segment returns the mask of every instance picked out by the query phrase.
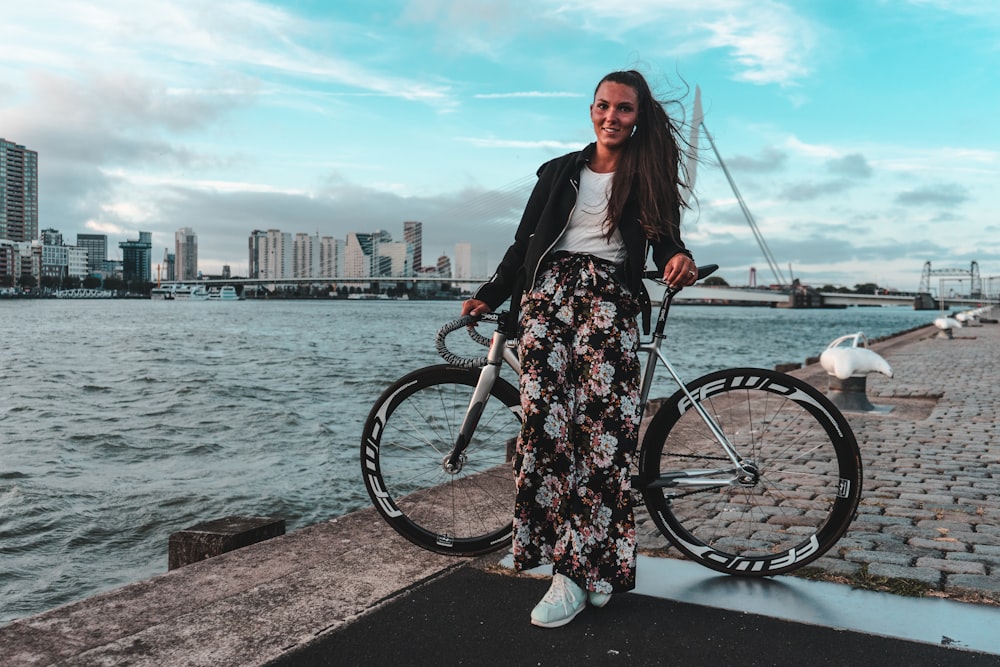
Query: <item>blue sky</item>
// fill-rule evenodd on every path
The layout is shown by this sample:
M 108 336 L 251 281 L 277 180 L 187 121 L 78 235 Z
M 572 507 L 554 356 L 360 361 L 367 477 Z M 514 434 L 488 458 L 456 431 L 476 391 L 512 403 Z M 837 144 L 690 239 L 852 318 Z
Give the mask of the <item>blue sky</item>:
M 455 242 L 472 242 L 475 267 L 490 270 L 509 243 L 538 165 L 592 140 L 588 109 L 595 83 L 608 71 L 632 67 L 644 72 L 678 118 L 690 121 L 695 85 L 701 89 L 706 125 L 782 271 L 813 285 L 867 283 L 915 291 L 925 262 L 936 268 L 979 266 L 983 279 L 1000 274 L 1000 74 L 1000 4 L 990 0 L 630 0 L 530 0 L 313 1 L 181 0 L 167 2 L 34 0 L 6 5 L 0 64 L 0 136 L 39 151 L 41 226 L 58 228 L 71 243 L 79 232 L 107 232 L 112 246 L 141 230 L 153 232 L 155 263 L 181 226 L 192 226 L 199 236 L 200 269 L 216 273 L 223 264 L 245 273 L 249 231 L 270 228 L 343 237 L 350 231 L 387 230 L 401 240 L 403 220 L 424 221 L 424 257 L 452 254 Z M 752 266 L 761 284 L 774 281 L 729 185 L 702 135 L 694 210 L 685 217 L 683 233 L 698 261 L 718 263 L 730 284 L 746 284 Z

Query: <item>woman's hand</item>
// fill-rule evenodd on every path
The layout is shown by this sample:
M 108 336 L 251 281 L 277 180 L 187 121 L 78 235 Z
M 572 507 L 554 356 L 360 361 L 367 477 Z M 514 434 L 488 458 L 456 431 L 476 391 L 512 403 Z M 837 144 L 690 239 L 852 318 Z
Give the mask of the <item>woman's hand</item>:
M 694 260 L 682 253 L 678 253 L 671 258 L 667 263 L 664 270 L 663 277 L 664 281 L 673 286 L 686 286 L 693 285 L 697 280 L 697 269 Z
M 469 315 L 476 317 L 489 313 L 492 309 L 483 301 L 476 299 L 468 299 L 463 304 L 461 314 L 463 317 Z

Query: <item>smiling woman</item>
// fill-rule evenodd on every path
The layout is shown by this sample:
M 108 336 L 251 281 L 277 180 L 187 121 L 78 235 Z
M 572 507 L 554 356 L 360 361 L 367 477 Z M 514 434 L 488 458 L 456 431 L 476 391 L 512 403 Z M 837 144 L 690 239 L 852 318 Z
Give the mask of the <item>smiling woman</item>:
M 650 305 L 642 278 L 650 248 L 657 269 L 671 285 L 689 285 L 695 281 L 694 261 L 680 239 L 680 212 L 683 205 L 677 130 L 641 74 L 632 70 L 609 73 L 598 83 L 590 110 L 596 141 L 585 148 L 543 164 L 514 238 L 492 279 L 463 304 L 462 315 L 488 313 L 510 297 L 515 317 L 520 304 L 519 340 L 522 422 L 514 465 L 517 492 L 513 520 L 513 557 L 517 570 L 552 562 L 554 574 L 550 590 L 531 613 L 531 624 L 548 628 L 566 625 L 588 604 L 603 608 L 613 593 L 631 590 L 635 585 L 636 535 L 629 478 L 638 440 L 639 373 L 637 316 L 641 311 L 647 331 Z

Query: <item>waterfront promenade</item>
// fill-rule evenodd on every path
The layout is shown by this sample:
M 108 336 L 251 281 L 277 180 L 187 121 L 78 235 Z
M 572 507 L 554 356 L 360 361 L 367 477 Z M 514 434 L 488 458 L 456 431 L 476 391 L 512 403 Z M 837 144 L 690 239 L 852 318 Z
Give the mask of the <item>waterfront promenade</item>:
M 804 625 L 775 626 L 765 619 L 732 612 L 709 615 L 698 605 L 650 601 L 643 595 L 626 595 L 599 612 L 589 610 L 568 629 L 547 632 L 530 628 L 526 615 L 545 583 L 528 577 L 513 577 L 495 563 L 502 554 L 473 561 L 429 554 L 398 538 L 370 508 L 0 627 L 0 664 L 7 665 L 251 665 L 277 661 L 287 664 L 358 664 L 359 656 L 415 658 L 417 637 L 446 637 L 458 627 L 477 652 L 441 656 L 440 664 L 490 664 L 519 642 L 529 657 L 548 655 L 554 645 L 567 657 L 584 648 L 593 634 L 613 633 L 624 645 L 634 645 L 633 662 L 612 660 L 613 648 L 599 657 L 611 664 L 638 664 L 642 649 L 655 640 L 668 642 L 669 623 L 652 614 L 675 613 L 686 642 L 675 644 L 675 658 L 690 649 L 707 660 L 749 655 L 746 641 L 770 642 L 749 664 L 780 664 L 780 656 L 796 655 L 796 636 L 819 631 Z M 958 329 L 952 340 L 940 339 L 932 326 L 875 343 L 874 347 L 893 367 L 895 377 L 869 376 L 868 395 L 880 412 L 848 414 L 861 446 L 865 469 L 865 489 L 857 520 L 832 552 L 818 561 L 817 576 L 895 591 L 913 591 L 965 601 L 964 607 L 992 613 L 1000 625 L 1000 588 L 1000 426 L 994 410 L 1000 403 L 997 362 L 1000 357 L 1000 324 Z M 826 629 L 834 635 L 806 639 L 826 642 L 810 660 L 813 664 L 848 664 L 853 649 L 883 664 L 935 664 L 998 664 L 1000 645 L 989 656 L 953 649 L 942 659 L 941 637 L 927 636 L 927 645 Z M 640 538 L 647 584 L 674 595 L 670 566 L 676 554 L 645 529 Z M 828 378 L 816 363 L 794 372 L 825 391 Z M 895 659 L 884 660 L 871 652 L 881 646 Z M 726 635 L 735 640 L 725 645 L 714 639 Z M 752 586 L 757 598 L 768 591 Z M 901 600 L 889 592 L 875 595 Z

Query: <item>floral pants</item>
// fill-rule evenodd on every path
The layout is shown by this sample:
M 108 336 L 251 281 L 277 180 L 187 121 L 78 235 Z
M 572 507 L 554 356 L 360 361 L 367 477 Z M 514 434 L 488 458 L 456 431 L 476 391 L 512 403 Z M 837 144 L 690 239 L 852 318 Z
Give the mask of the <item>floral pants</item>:
M 513 548 L 515 567 L 525 570 L 547 562 L 586 590 L 607 593 L 630 591 L 635 585 L 636 533 L 631 498 L 631 467 L 636 453 L 639 421 L 638 305 L 613 277 L 613 265 L 593 256 L 559 253 L 546 266 L 534 289 L 527 291 L 521 301 L 520 359 L 522 366 L 520 389 L 524 419 L 514 463 L 516 487 Z

